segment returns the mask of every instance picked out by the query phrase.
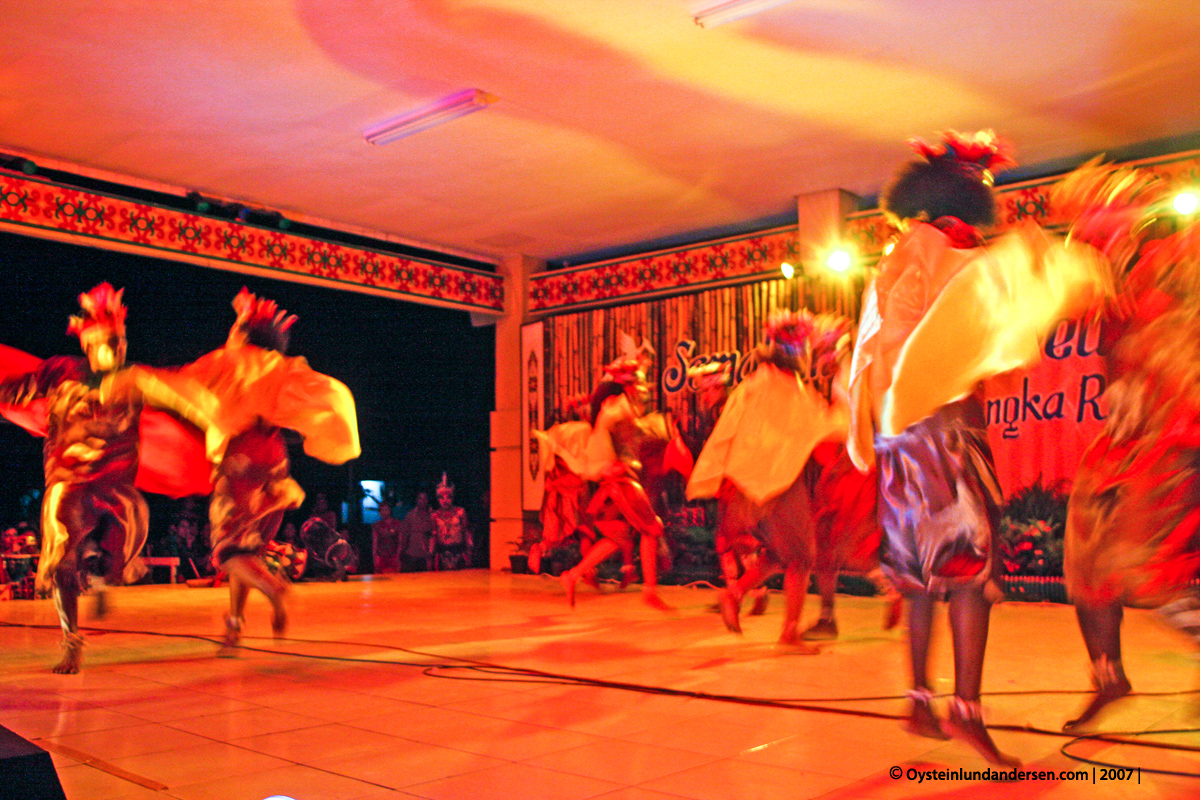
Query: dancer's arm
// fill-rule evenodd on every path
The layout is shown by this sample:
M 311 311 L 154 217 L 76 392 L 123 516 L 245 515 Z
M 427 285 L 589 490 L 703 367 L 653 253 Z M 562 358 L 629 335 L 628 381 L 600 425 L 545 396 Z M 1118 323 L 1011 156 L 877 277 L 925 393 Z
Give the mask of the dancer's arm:
M 107 375 L 102 386 L 102 395 L 124 390 L 138 393 L 145 404 L 172 412 L 204 432 L 206 456 L 214 464 L 220 463 L 230 436 L 221 423 L 220 404 L 216 396 L 197 380 L 173 371 L 159 370 L 138 366 L 133 366 Z

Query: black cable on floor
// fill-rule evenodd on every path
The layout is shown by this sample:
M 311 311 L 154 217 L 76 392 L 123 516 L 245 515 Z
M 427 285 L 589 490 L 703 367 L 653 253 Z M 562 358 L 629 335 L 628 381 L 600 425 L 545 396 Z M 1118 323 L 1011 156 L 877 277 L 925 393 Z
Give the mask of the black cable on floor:
M 1068 748 L 1078 743 L 1086 741 L 1101 741 L 1111 743 L 1152 747 L 1173 750 L 1200 752 L 1200 747 L 1177 745 L 1161 742 L 1139 742 L 1127 740 L 1121 737 L 1152 734 L 1195 733 L 1198 729 L 1172 729 L 1140 732 L 1129 732 L 1118 735 L 1112 734 L 1098 734 L 1078 736 L 1060 746 L 1060 753 L 1068 758 L 1078 762 L 1101 767 L 1131 771 L 1137 770 L 1153 774 L 1181 777 L 1200 778 L 1200 772 L 1189 772 L 1140 767 L 1131 767 L 1127 765 L 1109 763 L 1083 757 L 1068 752 Z
M 307 644 L 368 647 L 432 658 L 448 658 L 461 663 L 419 663 L 312 654 L 238 644 L 239 649 L 272 655 L 359 664 L 420 667 L 427 676 L 461 680 L 480 680 L 508 683 L 529 683 L 588 686 L 647 694 L 709 700 L 719 702 L 897 721 L 903 716 L 856 709 L 845 709 L 811 704 L 825 702 L 858 702 L 906 699 L 906 695 L 838 698 L 764 698 L 703 692 L 568 675 L 523 667 L 512 667 L 474 659 L 434 654 L 393 645 L 365 642 L 282 638 L 273 640 Z M 1123 738 L 1163 733 L 1200 733 L 1200 728 L 1140 731 L 1083 735 L 1029 726 L 993 724 L 988 729 L 1072 739 L 1059 748 L 1063 755 L 1075 761 L 1116 769 L 1140 770 L 1145 773 L 1200 778 L 1200 774 L 1112 764 L 1089 760 L 1067 752 L 1067 748 L 1081 741 L 1090 740 L 1185 752 L 1200 752 L 1200 747 Z M 219 646 L 224 643 L 219 639 L 201 635 L 122 629 L 80 627 L 80 631 L 94 633 L 118 633 L 203 641 Z M 982 693 L 986 696 L 1089 694 L 1091 690 L 1017 690 Z M 58 630 L 60 626 L 0 621 L 0 626 Z M 439 674 L 438 670 L 469 670 L 489 677 L 464 677 Z M 1170 692 L 1138 693 L 1142 696 L 1174 696 L 1196 694 L 1200 689 Z M 244 636 L 249 639 L 265 639 L 269 637 Z

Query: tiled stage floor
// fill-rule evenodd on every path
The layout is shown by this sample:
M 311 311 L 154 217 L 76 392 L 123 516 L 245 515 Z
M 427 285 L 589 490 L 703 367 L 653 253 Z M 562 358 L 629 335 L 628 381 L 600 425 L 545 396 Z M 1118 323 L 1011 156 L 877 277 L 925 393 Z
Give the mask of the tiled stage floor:
M 162 586 L 124 588 L 111 592 L 111 615 L 94 626 L 154 633 L 90 633 L 83 674 L 57 677 L 47 670 L 58 657 L 56 630 L 0 626 L 0 723 L 52 751 L 69 799 L 154 798 L 257 800 L 279 794 L 302 800 L 369 798 L 615 800 L 947 797 L 1128 798 L 1199 797 L 1200 779 L 1143 774 L 1128 781 L 918 782 L 902 773 L 909 769 L 981 769 L 986 765 L 960 744 L 914 738 L 889 719 L 655 694 L 521 675 L 508 670 L 444 668 L 479 661 L 564 675 L 708 693 L 803 701 L 807 704 L 896 715 L 904 709 L 905 643 L 899 632 L 882 633 L 879 600 L 839 597 L 842 638 L 811 658 L 776 651 L 781 598 L 763 618 L 746 618 L 744 638 L 727 634 L 709 607 L 712 590 L 671 588 L 664 593 L 678 611 L 664 614 L 642 606 L 636 591 L 599 597 L 584 587 L 573 612 L 553 579 L 476 571 L 295 587 L 291 640 L 246 639 L 263 650 L 232 660 L 216 659 L 210 638 L 220 630 L 226 590 Z M 1053 690 L 1086 690 L 1084 651 L 1069 607 L 1010 603 L 995 609 L 984 687 L 985 699 L 989 723 L 1057 729 L 1082 700 Z M 1197 663 L 1187 644 L 1143 612 L 1127 614 L 1125 661 L 1140 692 L 1183 692 L 1195 688 Z M 1200 732 L 1152 736 L 1194 748 L 1183 751 L 1084 741 L 1072 750 L 1100 762 L 1200 773 Z M 1195 694 L 1131 697 L 1104 722 L 1108 731 L 1197 728 Z M 1093 769 L 1061 755 L 1062 737 L 1001 730 L 994 737 L 1033 770 Z M 0 622 L 53 625 L 50 601 L 0 603 Z M 935 663 L 939 691 L 951 689 L 952 665 L 944 620 L 940 620 Z M 267 606 L 254 597 L 246 633 L 269 636 Z M 817 698 L 869 698 L 818 704 Z

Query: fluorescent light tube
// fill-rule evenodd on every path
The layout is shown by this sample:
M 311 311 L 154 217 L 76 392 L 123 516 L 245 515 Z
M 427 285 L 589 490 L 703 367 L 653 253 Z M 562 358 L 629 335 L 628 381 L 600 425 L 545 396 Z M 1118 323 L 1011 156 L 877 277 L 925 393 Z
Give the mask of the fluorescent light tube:
M 494 101 L 494 97 L 479 89 L 466 89 L 442 98 L 434 102 L 368 128 L 363 133 L 365 140 L 372 145 L 383 145 L 484 108 Z
M 726 0 L 728 1 L 711 5 L 694 13 L 694 17 L 696 24 L 702 27 L 713 27 L 764 11 L 791 1 L 789 0 Z

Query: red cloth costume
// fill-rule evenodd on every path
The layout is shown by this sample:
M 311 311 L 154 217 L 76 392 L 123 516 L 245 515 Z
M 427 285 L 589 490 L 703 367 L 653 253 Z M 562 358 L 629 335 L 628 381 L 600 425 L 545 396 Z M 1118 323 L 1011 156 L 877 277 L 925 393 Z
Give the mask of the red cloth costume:
M 637 417 L 627 395 L 621 394 L 608 397 L 601 404 L 587 446 L 587 477 L 598 484 L 586 511 L 601 535 L 616 542 L 625 550 L 631 547 L 636 533 L 657 538 L 663 535 L 663 523 L 656 513 L 638 476 L 642 464 L 637 455 L 645 439 L 655 435 L 655 425 L 646 417 Z
M 125 308 L 121 302 L 122 293 L 106 283 L 79 297 L 84 316 L 71 318 L 69 332 L 78 334 L 87 359 L 58 357 L 42 362 L 6 347 L 4 354 L 6 376 L 0 383 L 0 412 L 27 428 L 46 436 L 43 452 L 46 487 L 42 507 L 42 551 L 37 574 L 37 592 L 54 594 L 67 649 L 55 672 L 74 673 L 80 668 L 82 640 L 77 631 L 77 597 L 88 585 L 87 542 L 94 542 L 101 556 L 99 568 L 108 583 L 136 580 L 145 570 L 136 557 L 145 543 L 148 524 L 148 507 L 134 483 L 139 473 L 139 441 L 143 403 L 169 408 L 203 428 L 208 434 L 209 452 L 217 456 L 224 442 L 213 420 L 215 402 L 210 393 L 190 381 L 138 367 L 125 367 Z
M 211 490 L 203 433 L 164 411 L 144 407 L 143 400 L 173 409 L 203 423 L 214 408 L 210 398 L 198 398 L 194 386 L 181 391 L 159 380 L 159 374 L 141 367 L 127 367 L 99 376 L 91 373 L 86 358 L 57 356 L 43 361 L 5 346 L 0 354 L 7 377 L 0 384 L 0 414 L 47 440 L 43 446 L 46 487 L 42 518 L 43 552 L 38 571 L 38 592 L 50 592 L 53 572 L 74 547 L 107 516 L 116 523 L 105 531 L 100 547 L 109 556 L 105 578 L 110 583 L 136 580 L 145 570 L 135 558 L 145 543 L 149 516 L 138 488 L 179 497 Z
M 1106 393 L 1110 410 L 1102 432 L 1084 455 L 1071 496 L 1066 533 L 1064 573 L 1071 598 L 1086 605 L 1118 604 L 1136 607 L 1158 607 L 1177 597 L 1200 572 L 1200 302 L 1196 299 L 1200 274 L 1200 226 L 1194 223 L 1179 233 L 1148 246 L 1126 283 L 1123 318 L 1110 329 L 1124 328 L 1123 336 L 1110 357 L 1110 376 L 1115 376 Z
M 305 493 L 288 473 L 287 449 L 280 429 L 293 429 L 304 437 L 304 452 L 327 463 L 340 464 L 361 454 L 353 397 L 343 383 L 310 369 L 303 357 L 292 357 L 245 342 L 236 324 L 226 345 L 181 369 L 180 373 L 208 387 L 220 401 L 222 427 L 233 436 L 218 469 L 210 509 L 213 560 L 216 566 L 235 554 L 260 554 L 278 530 L 284 511 L 300 507 Z M 244 304 L 235 303 L 240 319 L 251 313 Z
M 587 481 L 583 478 L 585 453 L 592 427 L 587 422 L 573 421 L 554 425 L 549 430 L 533 432 L 539 443 L 539 453 L 545 474 L 542 505 L 540 516 L 542 527 L 542 546 L 547 550 L 560 546 L 577 530 L 584 536 L 595 537 L 584 515 L 590 493 Z
M 832 401 L 834 380 L 848 353 L 848 322 L 803 314 L 777 316 L 766 333 L 771 342 L 760 350 L 761 363 L 753 374 L 733 389 L 709 440 L 700 454 L 688 486 L 689 499 L 716 495 L 720 501 L 720 521 L 716 537 L 719 553 L 731 548 L 744 556 L 753 551 L 755 539 L 762 538 L 775 562 L 811 568 L 816 558 L 816 518 L 824 514 L 831 522 L 839 510 L 816 493 L 825 465 L 834 462 L 841 447 L 836 440 L 845 437 L 847 422 L 845 403 Z

